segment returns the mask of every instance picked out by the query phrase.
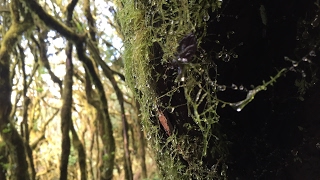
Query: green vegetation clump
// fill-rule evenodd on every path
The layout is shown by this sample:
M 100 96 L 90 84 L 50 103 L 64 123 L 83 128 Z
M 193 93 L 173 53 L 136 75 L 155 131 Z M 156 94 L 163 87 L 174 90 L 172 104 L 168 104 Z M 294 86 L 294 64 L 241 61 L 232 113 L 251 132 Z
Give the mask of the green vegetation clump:
M 227 154 L 226 145 L 220 132 L 218 126 L 219 117 L 215 111 L 219 102 L 216 97 L 215 79 L 210 78 L 208 64 L 203 62 L 208 62 L 208 57 L 205 52 L 201 52 L 200 57 L 194 57 L 193 63 L 189 63 L 184 67 L 183 72 L 186 78 L 183 80 L 178 79 L 174 82 L 175 86 L 171 90 L 164 94 L 158 95 L 156 82 L 161 79 L 167 79 L 166 74 L 156 73 L 155 68 L 162 65 L 166 68 L 176 60 L 180 40 L 188 34 L 192 33 L 196 34 L 198 47 L 206 36 L 206 23 L 210 19 L 209 12 L 212 12 L 221 6 L 221 1 L 211 1 L 207 0 L 199 1 L 192 0 L 188 1 L 169 1 L 165 0 L 151 1 L 137 1 L 123 0 L 117 4 L 119 9 L 117 16 L 125 39 L 124 41 L 125 51 L 124 56 L 127 82 L 131 89 L 135 92 L 135 96 L 139 102 L 141 107 L 141 115 L 143 122 L 144 129 L 154 148 L 159 167 L 165 179 L 209 179 L 225 177 L 225 167 L 223 160 Z M 201 132 L 201 136 L 194 136 L 187 133 L 183 135 L 174 130 L 168 137 L 165 133 L 160 133 L 161 129 L 158 117 L 160 108 L 173 114 L 177 107 L 170 104 L 163 104 L 160 100 L 161 96 L 166 96 L 170 98 L 175 93 L 179 92 L 182 88 L 186 102 L 180 106 L 187 106 L 188 115 L 194 122 L 193 124 L 187 123 L 183 125 L 187 130 Z M 212 168 L 207 165 L 202 161 L 209 156 L 214 160 Z M 161 47 L 155 50 L 154 45 Z M 156 59 L 161 59 L 158 61 L 153 61 Z M 160 51 L 161 57 L 158 57 Z

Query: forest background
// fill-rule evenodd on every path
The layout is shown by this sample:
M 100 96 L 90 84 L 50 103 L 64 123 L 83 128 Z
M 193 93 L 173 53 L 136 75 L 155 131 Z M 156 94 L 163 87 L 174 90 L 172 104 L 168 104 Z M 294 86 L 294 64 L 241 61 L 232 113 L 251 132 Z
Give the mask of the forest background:
M 122 58 L 122 35 L 117 24 L 114 19 L 115 14 L 114 5 L 111 1 L 58 1 L 1 1 L 1 50 L 0 85 L 1 95 L 0 99 L 1 153 L 0 179 L 125 179 L 140 179 L 149 176 L 156 177 L 155 173 L 156 165 L 148 152 L 139 116 L 139 110 L 130 90 L 125 86 L 125 82 Z M 148 165 L 148 175 L 146 170 Z

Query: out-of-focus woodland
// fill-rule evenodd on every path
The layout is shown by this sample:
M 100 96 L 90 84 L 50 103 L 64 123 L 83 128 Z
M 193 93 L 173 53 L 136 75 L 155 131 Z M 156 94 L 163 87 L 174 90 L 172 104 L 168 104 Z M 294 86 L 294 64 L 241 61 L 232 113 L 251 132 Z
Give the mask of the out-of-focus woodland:
M 0 58 L 0 129 L 1 136 L 0 145 L 0 179 L 34 180 L 75 179 L 144 179 L 149 176 L 156 177 L 155 172 L 156 166 L 150 157 L 140 122 L 138 106 L 131 93 L 125 85 L 125 81 L 122 58 L 122 35 L 114 18 L 116 14 L 114 4 L 107 0 L 94 1 L 86 0 L 82 1 L 74 0 L 66 1 L 4 0 L 0 2 L 1 39 Z

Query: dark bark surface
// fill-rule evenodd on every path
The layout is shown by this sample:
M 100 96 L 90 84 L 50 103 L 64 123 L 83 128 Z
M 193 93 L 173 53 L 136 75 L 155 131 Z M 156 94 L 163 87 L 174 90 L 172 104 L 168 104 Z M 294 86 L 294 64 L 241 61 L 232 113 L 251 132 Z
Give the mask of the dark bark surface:
M 315 100 L 319 96 L 316 90 L 311 90 L 306 94 L 304 103 L 298 99 L 299 93 L 294 81 L 302 76 L 299 72 L 288 72 L 287 76 L 282 78 L 272 87 L 268 87 L 268 90 L 257 95 L 253 101 L 239 113 L 228 107 L 218 109 L 221 126 L 231 142 L 229 147 L 230 153 L 227 163 L 229 167 L 228 173 L 229 179 L 319 179 L 320 175 L 317 170 L 320 166 L 314 162 L 319 161 L 319 151 L 316 147 L 319 137 L 315 130 L 320 124 L 315 110 L 318 106 Z M 227 63 L 221 59 L 214 59 L 218 69 L 218 83 L 230 86 L 234 84 L 238 86 L 242 85 L 249 89 L 251 85 L 259 85 L 263 80 L 267 80 L 271 75 L 275 74 L 277 69 L 287 68 L 293 65 L 284 60 L 284 56 L 299 60 L 314 47 L 301 47 L 302 42 L 296 38 L 303 35 L 299 34 L 299 23 L 304 19 L 310 24 L 311 11 L 316 12 L 316 7 L 312 5 L 313 1 L 268 1 L 260 3 L 252 1 L 229 1 L 222 9 L 218 18 L 211 20 L 207 30 L 210 35 L 207 42 L 202 47 L 208 51 L 221 48 L 230 49 L 236 46 L 234 50 L 239 58 L 232 58 Z M 235 102 L 245 98 L 247 91 L 226 90 L 217 94 L 220 99 Z M 268 21 L 266 25 L 262 23 L 260 11 L 261 5 L 264 6 Z M 228 32 L 235 33 L 228 38 Z M 211 40 L 220 40 L 218 44 Z M 210 17 L 217 17 L 213 12 Z M 313 59 L 313 63 L 317 63 L 317 59 Z M 311 78 L 311 74 L 307 74 L 307 78 Z M 211 55 L 215 57 L 215 52 Z M 315 85 L 315 89 L 320 87 Z
M 11 163 L 16 164 L 16 168 L 12 171 L 12 179 L 22 180 L 23 179 L 29 180 L 30 178 L 28 172 L 28 164 L 26 160 L 26 152 L 23 139 L 22 138 L 12 123 L 11 125 L 10 113 L 12 109 L 11 96 L 12 90 L 12 86 L 10 76 L 10 65 L 11 63 L 10 54 L 13 50 L 13 45 L 17 43 L 22 33 L 31 28 L 32 26 L 30 19 L 19 23 L 19 5 L 20 5 L 18 1 L 12 1 L 10 5 L 10 9 L 11 13 L 12 23 L 9 29 L 4 36 L 1 43 L 0 54 L 0 114 L 0 133 L 10 152 L 10 157 Z
M 258 93 L 253 101 L 240 112 L 228 107 L 218 109 L 221 128 L 230 143 L 228 147 L 229 153 L 226 163 L 228 167 L 227 176 L 231 179 L 320 179 L 319 167 L 320 153 L 319 134 L 316 130 L 320 128 L 318 108 L 319 108 L 319 88 L 317 84 L 304 94 L 304 100 L 302 102 L 295 82 L 299 79 L 304 78 L 310 82 L 312 78 L 320 78 L 313 72 L 309 71 L 311 66 L 317 66 L 319 57 L 315 55 L 307 55 L 312 51 L 319 53 L 317 26 L 311 23 L 318 20 L 314 18 L 319 11 L 318 7 L 314 5 L 314 1 L 267 1 L 259 2 L 247 0 L 245 1 L 225 1 L 221 9 L 217 12 L 210 13 L 210 19 L 206 30 L 207 34 L 200 46 L 217 66 L 218 73 L 214 68 L 210 69 L 210 78 L 214 80 L 217 74 L 218 84 L 226 85 L 226 89 L 218 93 L 218 98 L 230 102 L 235 102 L 245 99 L 249 89 L 261 84 L 263 80 L 268 80 L 282 68 L 288 68 L 289 72 L 266 91 Z M 188 114 L 187 106 L 178 106 L 186 103 L 182 87 L 170 97 L 163 95 L 177 85 L 174 74 L 177 68 L 162 67 L 161 58 L 155 58 L 150 62 L 156 66 L 153 76 L 157 74 L 167 74 L 167 79 L 159 79 L 156 83 L 156 88 L 161 104 L 177 107 L 174 114 L 165 109 L 160 109 L 168 123 L 164 125 L 159 117 L 164 135 L 171 136 L 172 126 L 180 136 L 186 134 L 201 139 L 202 135 L 199 131 L 190 131 L 185 128 L 184 123 L 194 124 L 193 119 Z M 154 57 L 162 57 L 163 53 L 159 45 L 155 42 L 153 46 Z M 209 156 L 202 161 L 209 167 L 216 162 Z M 301 62 L 296 68 L 293 62 L 284 61 L 285 57 Z M 311 58 L 312 63 L 303 63 L 303 57 Z M 221 50 L 229 53 L 219 55 Z M 213 143 L 209 144 L 211 148 L 215 148 Z M 237 91 L 233 86 L 239 87 Z
M 66 60 L 66 74 L 64 80 L 64 86 L 62 98 L 64 103 L 63 104 L 61 110 L 61 123 L 62 141 L 61 139 L 62 145 L 61 150 L 60 173 L 60 180 L 66 180 L 68 177 L 68 166 L 71 144 L 71 142 L 69 134 L 70 128 L 72 121 L 72 91 L 73 79 L 72 81 L 73 73 L 73 66 L 71 52 L 72 54 L 72 44 L 68 43 L 66 50 L 67 59 Z
M 86 153 L 85 148 L 78 135 L 75 129 L 73 124 L 71 124 L 71 130 L 73 139 L 72 140 L 73 145 L 77 151 L 78 153 L 79 162 L 78 162 L 81 174 L 81 180 L 86 180 L 87 178 L 87 174 L 86 157 Z

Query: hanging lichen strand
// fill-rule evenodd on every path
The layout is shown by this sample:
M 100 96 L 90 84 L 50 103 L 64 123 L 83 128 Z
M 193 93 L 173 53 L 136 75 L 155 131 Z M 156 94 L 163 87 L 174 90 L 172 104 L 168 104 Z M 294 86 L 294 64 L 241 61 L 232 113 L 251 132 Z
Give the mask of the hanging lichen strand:
M 217 126 L 219 117 L 216 113 L 218 102 L 216 98 L 215 77 L 209 74 L 210 69 L 215 68 L 214 64 L 200 46 L 202 39 L 206 37 L 206 23 L 210 18 L 209 13 L 220 7 L 221 1 L 204 0 L 200 1 L 191 0 L 173 1 L 164 0 L 152 1 L 142 1 L 121 0 L 118 4 L 118 11 L 117 15 L 125 40 L 124 44 L 125 48 L 124 56 L 127 82 L 131 89 L 135 92 L 135 96 L 141 105 L 143 124 L 146 133 L 157 156 L 158 164 L 164 179 L 213 179 L 225 176 L 225 166 L 222 161 L 226 155 L 225 144 Z M 203 162 L 204 158 L 211 162 Z

